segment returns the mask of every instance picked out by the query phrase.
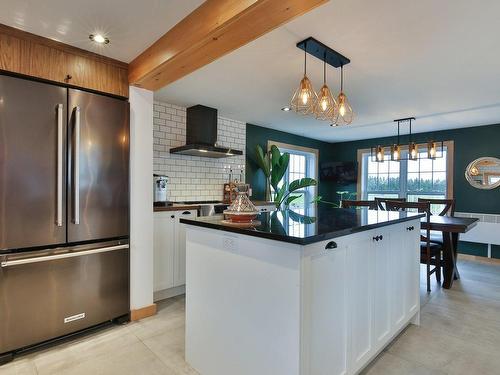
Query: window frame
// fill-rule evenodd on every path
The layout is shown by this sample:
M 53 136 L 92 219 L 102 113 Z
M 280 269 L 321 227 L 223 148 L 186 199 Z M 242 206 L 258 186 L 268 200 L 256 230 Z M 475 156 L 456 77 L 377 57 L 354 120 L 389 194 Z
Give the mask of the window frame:
M 280 151 L 289 152 L 296 154 L 301 154 L 306 156 L 306 171 L 305 175 L 308 176 L 308 172 L 312 169 L 314 172 L 314 178 L 318 182 L 319 170 L 319 150 L 317 149 L 301 146 L 270 140 L 269 139 L 267 143 L 267 147 L 268 153 L 271 149 L 271 146 L 274 145 L 280 149 Z M 313 197 L 318 195 L 318 185 L 308 188 L 310 193 Z M 269 200 L 271 199 L 271 193 L 270 188 L 268 185 L 266 188 L 266 199 Z M 298 193 L 307 193 L 307 190 L 299 190 Z M 287 171 L 285 181 L 287 181 L 289 172 Z M 313 155 L 313 161 L 311 164 L 310 156 Z
M 447 182 L 445 197 L 447 199 L 453 198 L 454 184 L 454 141 L 451 140 L 443 142 L 444 147 L 446 147 L 447 154 L 446 167 L 446 184 Z M 365 187 L 368 174 L 367 168 L 363 164 L 364 155 L 371 153 L 371 149 L 357 149 L 358 172 L 357 195 L 360 199 L 367 199 L 368 192 L 362 190 L 364 185 Z M 398 191 L 380 191 L 379 194 L 397 194 L 401 199 L 401 192 L 405 192 L 408 197 L 407 178 L 401 179 L 401 175 L 408 175 L 407 163 L 400 163 L 400 184 L 402 185 Z M 418 144 L 419 149 L 423 149 L 427 148 L 427 142 Z M 408 150 L 408 147 L 402 147 L 402 150 Z M 377 194 L 377 192 L 370 192 L 370 194 Z

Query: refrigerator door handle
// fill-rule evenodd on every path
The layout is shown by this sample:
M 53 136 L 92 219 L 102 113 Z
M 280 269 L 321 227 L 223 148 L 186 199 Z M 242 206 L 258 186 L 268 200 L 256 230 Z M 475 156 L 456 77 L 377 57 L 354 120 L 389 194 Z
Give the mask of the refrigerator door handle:
M 58 104 L 57 107 L 57 214 L 56 223 L 60 228 L 63 224 L 63 104 Z
M 2 268 L 19 265 L 30 264 L 61 259 L 70 258 L 101 253 L 119 250 L 126 249 L 130 248 L 128 244 L 122 244 L 124 245 L 119 245 L 100 248 L 89 250 L 59 254 L 38 257 L 1 261 L 0 265 Z
M 79 199 L 80 183 L 80 160 L 79 162 L 80 156 L 80 107 L 76 105 L 75 110 L 75 133 L 74 140 L 75 138 L 74 151 L 74 224 L 78 225 L 80 222 L 80 203 Z

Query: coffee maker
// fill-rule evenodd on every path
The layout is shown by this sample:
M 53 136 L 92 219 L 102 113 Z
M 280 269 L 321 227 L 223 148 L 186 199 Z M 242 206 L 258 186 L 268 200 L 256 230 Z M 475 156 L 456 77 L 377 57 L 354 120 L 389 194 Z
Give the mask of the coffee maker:
M 167 188 L 168 176 L 163 175 L 153 174 L 153 191 L 154 203 L 157 204 L 166 204 L 167 200 Z

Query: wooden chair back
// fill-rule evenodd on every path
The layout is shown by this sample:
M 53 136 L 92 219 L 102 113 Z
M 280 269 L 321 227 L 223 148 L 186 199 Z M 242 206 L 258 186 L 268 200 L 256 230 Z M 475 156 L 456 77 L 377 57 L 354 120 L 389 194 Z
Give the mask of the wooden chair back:
M 420 198 L 419 197 L 418 202 L 428 202 L 432 205 L 444 205 L 444 207 L 440 213 L 437 215 L 442 216 L 454 216 L 455 212 L 455 199 L 434 199 Z
M 342 200 L 341 204 L 342 208 L 363 207 L 367 207 L 370 209 L 376 210 L 377 208 L 377 204 L 375 201 L 361 200 Z
M 379 210 L 388 210 L 387 208 L 387 204 L 385 204 L 389 201 L 394 202 L 406 202 L 406 198 L 377 198 L 377 197 L 374 199 Z

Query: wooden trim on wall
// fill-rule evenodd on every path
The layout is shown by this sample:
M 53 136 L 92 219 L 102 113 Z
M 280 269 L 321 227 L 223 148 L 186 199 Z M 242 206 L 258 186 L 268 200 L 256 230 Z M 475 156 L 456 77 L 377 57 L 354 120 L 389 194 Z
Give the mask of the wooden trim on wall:
M 153 304 L 139 309 L 131 310 L 130 317 L 131 321 L 135 321 L 143 319 L 157 314 L 157 306 L 154 302 Z
M 0 24 L 0 33 L 6 34 L 14 37 L 33 42 L 66 52 L 100 61 L 124 69 L 128 69 L 128 64 L 124 62 L 95 53 L 44 37 L 35 34 L 2 24 Z

